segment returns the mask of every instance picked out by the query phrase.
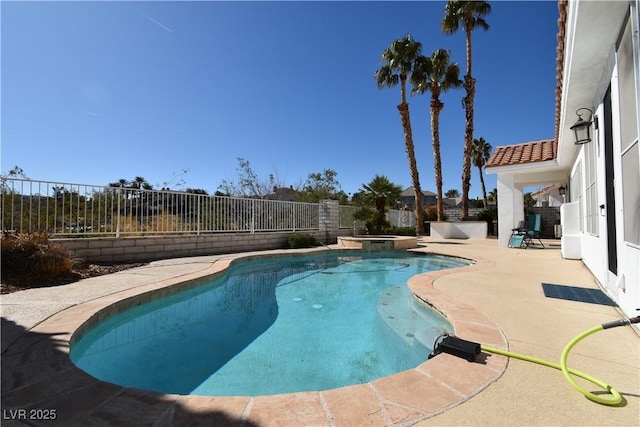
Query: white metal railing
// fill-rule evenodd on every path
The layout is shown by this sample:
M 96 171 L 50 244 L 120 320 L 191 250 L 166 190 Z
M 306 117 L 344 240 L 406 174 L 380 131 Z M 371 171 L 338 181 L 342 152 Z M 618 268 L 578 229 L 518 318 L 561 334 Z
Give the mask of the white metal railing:
M 8 178 L 2 178 L 0 185 L 1 194 L 2 230 L 14 232 L 46 231 L 55 237 L 76 236 L 110 236 L 163 234 L 167 233 L 194 234 L 220 232 L 297 231 L 319 230 L 319 204 L 218 196 L 172 191 L 147 190 L 127 187 L 114 187 Z
M 354 213 L 360 208 L 353 206 L 340 205 L 340 210 L 339 227 L 342 229 L 353 229 L 356 231 L 362 231 L 365 227 L 364 222 L 354 220 Z M 413 211 L 403 210 L 388 210 L 386 214 L 386 219 L 390 222 L 393 227 L 397 227 L 399 228 L 406 227 L 410 228 L 415 226 L 415 214 Z
M 357 207 L 346 205 L 340 205 L 339 210 L 339 228 L 344 229 L 352 229 L 357 226 L 356 221 L 354 218 L 354 214 L 357 209 Z
M 401 228 L 402 227 L 406 228 L 415 227 L 416 223 L 414 211 L 402 210 L 389 210 L 387 213 L 387 219 L 393 226 Z

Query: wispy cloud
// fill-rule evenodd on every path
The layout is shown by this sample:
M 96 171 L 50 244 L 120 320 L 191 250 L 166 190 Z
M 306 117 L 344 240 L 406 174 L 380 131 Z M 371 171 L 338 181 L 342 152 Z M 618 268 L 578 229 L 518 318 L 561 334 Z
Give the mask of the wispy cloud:
M 161 27 L 167 31 L 172 33 L 174 31 L 153 18 L 143 13 L 141 13 L 143 16 L 152 22 Z
M 88 111 L 86 111 L 86 114 L 91 115 L 89 116 L 100 117 L 100 115 L 96 113 Z

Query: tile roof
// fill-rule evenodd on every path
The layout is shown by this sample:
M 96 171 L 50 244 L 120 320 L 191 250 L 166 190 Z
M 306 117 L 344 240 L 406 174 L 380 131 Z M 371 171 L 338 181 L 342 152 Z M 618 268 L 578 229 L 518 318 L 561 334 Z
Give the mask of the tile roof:
M 549 139 L 519 144 L 503 146 L 498 146 L 492 154 L 485 166 L 487 167 L 509 166 L 537 162 L 552 160 L 556 157 L 556 145 L 554 139 Z
M 566 25 L 567 15 L 568 0 L 558 0 L 558 7 L 559 16 L 558 21 L 558 27 L 556 55 L 556 79 L 555 102 L 555 144 L 557 145 L 559 138 L 559 132 L 561 117 L 561 102 L 563 87 L 563 79 L 565 52 Z

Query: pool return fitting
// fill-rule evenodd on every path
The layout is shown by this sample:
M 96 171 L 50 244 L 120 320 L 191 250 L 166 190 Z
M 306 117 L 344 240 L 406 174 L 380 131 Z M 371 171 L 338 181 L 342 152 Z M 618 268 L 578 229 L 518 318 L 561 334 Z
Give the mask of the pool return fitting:
M 628 318 L 610 322 L 595 326 L 579 334 L 567 344 L 562 352 L 559 364 L 529 356 L 499 349 L 464 340 L 452 335 L 444 334 L 435 339 L 433 352 L 429 355 L 429 359 L 441 353 L 446 353 L 474 362 L 481 351 L 484 351 L 535 363 L 560 370 L 572 386 L 590 400 L 600 404 L 614 406 L 622 402 L 623 398 L 618 391 L 608 384 L 585 373 L 567 367 L 567 360 L 569 353 L 577 343 L 588 336 L 600 331 L 617 327 L 640 323 L 640 316 L 632 318 Z M 587 390 L 578 384 L 572 376 L 577 376 L 599 386 L 608 392 L 608 395 L 598 395 Z

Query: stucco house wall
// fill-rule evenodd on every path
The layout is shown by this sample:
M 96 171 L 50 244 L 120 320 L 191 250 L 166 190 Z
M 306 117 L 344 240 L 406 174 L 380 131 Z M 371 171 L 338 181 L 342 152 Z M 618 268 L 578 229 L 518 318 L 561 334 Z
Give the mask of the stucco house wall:
M 557 61 L 556 118 L 555 138 L 497 147 L 487 163 L 487 173 L 496 173 L 498 183 L 499 245 L 507 247 L 511 228 L 524 218 L 523 187 L 553 184 L 567 186 L 567 212 L 576 212 L 563 217 L 562 230 L 572 230 L 572 235 L 563 237 L 562 255 L 572 259 L 579 258 L 593 274 L 599 284 L 628 316 L 635 316 L 640 305 L 640 173 L 640 152 L 638 138 L 640 134 L 640 45 L 639 0 L 603 1 L 575 0 L 560 0 Z M 578 146 L 570 128 L 577 120 L 578 109 L 587 109 L 594 113 L 590 116 L 592 136 L 590 142 Z

